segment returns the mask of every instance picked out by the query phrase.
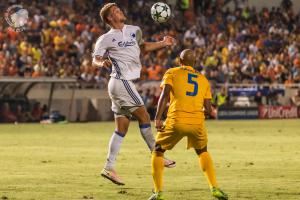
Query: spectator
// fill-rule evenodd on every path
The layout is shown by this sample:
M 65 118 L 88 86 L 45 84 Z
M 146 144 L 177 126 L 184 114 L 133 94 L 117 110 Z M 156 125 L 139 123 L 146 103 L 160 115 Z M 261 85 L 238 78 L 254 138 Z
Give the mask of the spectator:
M 295 106 L 300 107 L 300 90 L 296 91 L 298 92 L 294 92 L 296 93 L 290 98 L 291 104 L 293 106 Z
M 16 107 L 15 116 L 16 114 L 17 122 L 34 122 L 34 120 L 30 112 L 25 110 L 21 104 L 18 104 Z
M 101 89 L 105 89 L 107 87 L 108 83 L 108 81 L 106 80 L 108 80 L 107 76 L 106 78 L 104 73 L 100 73 L 102 72 L 99 70 L 97 70 L 95 78 L 95 80 L 100 90 Z
M 11 110 L 9 103 L 6 102 L 1 106 L 0 111 L 0 120 L 1 118 L 3 122 L 8 122 L 8 123 L 12 122 L 16 122 L 17 121 L 17 117 L 15 115 Z
M 263 98 L 261 91 L 257 91 L 255 96 L 254 99 L 255 103 L 256 101 L 257 106 L 263 105 L 262 104 L 262 96 Z
M 267 104 L 271 106 L 277 106 L 281 105 L 280 101 L 279 100 L 280 95 L 277 93 L 275 89 L 271 86 L 269 90 L 269 92 L 267 96 Z
M 173 7 L 173 11 L 178 17 L 172 23 L 162 26 L 151 22 L 145 14 L 154 1 L 139 1 L 136 7 L 132 6 L 126 1 L 118 1 L 127 10 L 128 20 L 136 19 L 137 25 L 143 26 L 145 30 L 144 35 L 145 39 L 151 41 L 158 41 L 162 35 L 172 35 L 178 40 L 176 46 L 149 54 L 144 54 L 141 60 L 143 65 L 141 80 L 160 80 L 165 69 L 176 65 L 178 51 L 184 48 L 190 48 L 195 50 L 201 59 L 199 65 L 203 66 L 203 71 L 209 80 L 221 83 L 256 83 L 260 84 L 267 83 L 300 83 L 299 48 L 299 15 L 291 13 L 294 5 L 289 1 L 283 1 L 279 7 L 272 9 L 264 8 L 260 10 L 248 7 L 247 1 L 243 0 L 235 1 L 236 6 L 235 10 L 223 9 L 224 1 L 206 1 L 203 5 L 195 2 L 195 6 L 200 6 L 203 11 L 194 13 L 190 11 L 182 13 L 179 7 Z M 76 76 L 89 84 L 98 84 L 99 74 L 90 64 L 85 65 L 86 60 L 90 60 L 90 49 L 93 49 L 93 43 L 104 31 L 107 27 L 99 21 L 98 14 L 99 4 L 93 0 L 84 3 L 71 0 L 69 4 L 64 4 L 58 1 L 56 6 L 52 1 L 44 2 L 34 0 L 32 6 L 29 1 L 23 5 L 33 16 L 28 20 L 26 32 L 16 32 L 11 28 L 5 29 L 2 23 L 0 27 L 0 76 L 12 76 L 35 77 L 45 76 L 72 77 Z M 196 23 L 186 23 L 191 16 Z M 9 7 L 9 0 L 2 6 Z
M 148 72 L 148 80 L 161 80 L 161 76 L 162 68 L 160 65 L 152 65 L 150 68 L 149 66 L 147 70 Z
M 228 102 L 227 103 L 228 98 L 227 91 L 226 87 L 222 87 L 220 91 L 215 95 L 214 100 L 214 105 L 217 107 L 221 107 L 226 106 Z
M 36 103 L 35 103 L 31 112 L 32 120 L 35 122 L 39 122 L 42 118 L 43 114 L 43 110 L 40 103 L 38 102 Z
M 145 106 L 148 111 L 150 111 L 152 105 L 152 101 L 153 101 L 150 88 L 148 88 L 145 93 L 146 94 L 142 94 L 142 91 L 140 91 Z
M 158 102 L 160 94 L 160 89 L 157 89 L 157 87 L 154 87 L 152 88 L 151 103 L 148 110 L 149 112 L 150 118 L 153 119 L 154 119 L 155 115 Z

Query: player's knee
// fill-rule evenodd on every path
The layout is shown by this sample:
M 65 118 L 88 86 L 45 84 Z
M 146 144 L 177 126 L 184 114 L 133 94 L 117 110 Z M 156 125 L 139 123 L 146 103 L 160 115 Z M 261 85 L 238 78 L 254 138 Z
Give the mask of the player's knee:
M 203 147 L 205 148 L 199 149 L 195 149 L 195 151 L 197 155 L 201 155 L 202 153 L 207 152 L 207 146 Z
M 118 127 L 117 126 L 116 131 L 123 134 L 123 135 L 127 135 L 126 134 L 128 131 L 128 127 Z
M 124 116 L 116 118 L 115 117 L 116 131 L 126 134 L 128 130 L 129 124 L 130 121 Z
M 138 117 L 140 118 L 138 120 L 140 124 L 143 124 L 150 123 L 150 117 L 148 113 L 147 112 L 142 115 Z

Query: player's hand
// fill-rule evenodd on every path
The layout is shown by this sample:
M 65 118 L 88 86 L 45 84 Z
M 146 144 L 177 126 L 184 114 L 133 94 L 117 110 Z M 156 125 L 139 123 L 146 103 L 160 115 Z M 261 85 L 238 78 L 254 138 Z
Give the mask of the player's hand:
M 172 37 L 168 36 L 164 36 L 163 41 L 166 47 L 167 46 L 171 46 L 175 44 L 175 39 Z
M 163 120 L 155 120 L 155 127 L 157 130 L 158 131 L 162 132 L 164 129 Z
M 112 62 L 108 59 L 103 60 L 100 64 L 102 66 L 100 67 L 110 68 L 112 66 Z

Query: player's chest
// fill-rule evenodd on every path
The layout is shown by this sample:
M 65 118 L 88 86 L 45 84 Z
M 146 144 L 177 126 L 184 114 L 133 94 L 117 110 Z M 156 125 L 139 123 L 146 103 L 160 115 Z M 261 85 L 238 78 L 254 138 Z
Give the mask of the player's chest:
M 114 34 L 110 37 L 111 42 L 109 43 L 111 44 L 110 47 L 112 50 L 131 49 L 135 49 L 139 48 L 137 39 L 136 38 L 136 33 L 129 31 L 124 31 L 126 32 L 121 32 Z

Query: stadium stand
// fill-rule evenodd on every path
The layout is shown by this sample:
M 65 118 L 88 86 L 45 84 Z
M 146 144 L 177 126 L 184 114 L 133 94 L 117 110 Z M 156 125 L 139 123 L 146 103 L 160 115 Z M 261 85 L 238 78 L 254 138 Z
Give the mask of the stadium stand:
M 130 23 L 142 26 L 145 40 L 154 41 L 159 40 L 163 35 L 168 34 L 176 38 L 177 42 L 175 46 L 142 56 L 142 62 L 143 66 L 140 81 L 159 81 L 167 69 L 178 65 L 178 53 L 185 48 L 191 48 L 195 50 L 199 59 L 197 65 L 210 81 L 212 86 L 234 84 L 283 84 L 286 88 L 300 83 L 300 12 L 294 11 L 292 1 L 284 1 L 276 7 L 259 9 L 247 6 L 247 1 L 241 0 L 237 1 L 219 0 L 212 1 L 206 0 L 200 2 L 194 1 L 194 10 L 187 9 L 177 1 L 168 1 L 172 8 L 173 17 L 169 23 L 161 25 L 154 23 L 150 16 L 150 8 L 154 1 L 137 0 L 133 4 L 131 0 L 120 1 L 115 1 L 124 9 Z M 34 0 L 21 2 L 30 14 L 25 31 L 15 32 L 3 19 L 0 24 L 0 76 L 32 78 L 39 77 L 74 78 L 78 79 L 80 83 L 79 88 L 106 88 L 109 76 L 109 71 L 96 69 L 91 63 L 91 56 L 94 43 L 107 29 L 98 16 L 99 8 L 107 0 L 97 0 L 85 1 L 81 0 L 45 1 Z M 146 89 L 143 93 L 145 99 L 154 99 L 151 109 L 155 109 L 155 100 L 157 96 L 157 89 L 151 88 L 150 94 Z M 1 10 L 20 2 L 16 0 L 0 2 Z M 225 7 L 230 2 L 234 2 L 234 8 Z M 259 101 L 255 93 L 252 98 Z
M 144 66 L 142 74 L 142 80 L 160 80 L 163 73 L 166 69 L 177 65 L 177 56 L 179 51 L 184 48 L 191 48 L 195 49 L 200 59 L 198 65 L 203 68 L 204 72 L 208 78 L 219 83 L 283 83 L 288 84 L 300 82 L 299 34 L 300 26 L 299 13 L 294 12 L 290 4 L 275 8 L 258 10 L 254 8 L 244 7 L 231 10 L 222 8 L 226 1 L 208 1 L 203 5 L 196 8 L 198 12 L 186 12 L 182 12 L 179 6 L 173 7 L 173 15 L 177 17 L 166 25 L 158 25 L 153 23 L 148 11 L 154 1 L 136 1 L 138 3 L 125 5 L 123 0 L 121 4 L 126 11 L 129 21 L 143 27 L 145 40 L 156 40 L 167 32 L 178 40 L 177 45 L 167 50 L 162 50 L 152 54 L 143 55 L 142 61 Z M 15 32 L 2 22 L 0 28 L 0 41 L 1 47 L 0 60 L 0 76 L 11 76 L 34 77 L 46 76 L 67 77 L 76 77 L 87 82 L 106 84 L 103 78 L 108 76 L 91 66 L 91 53 L 92 47 L 97 38 L 107 29 L 99 20 L 98 11 L 102 1 L 31 1 L 24 5 L 32 17 L 29 20 L 27 30 L 23 32 Z M 10 0 L 1 4 L 2 8 L 9 7 Z

